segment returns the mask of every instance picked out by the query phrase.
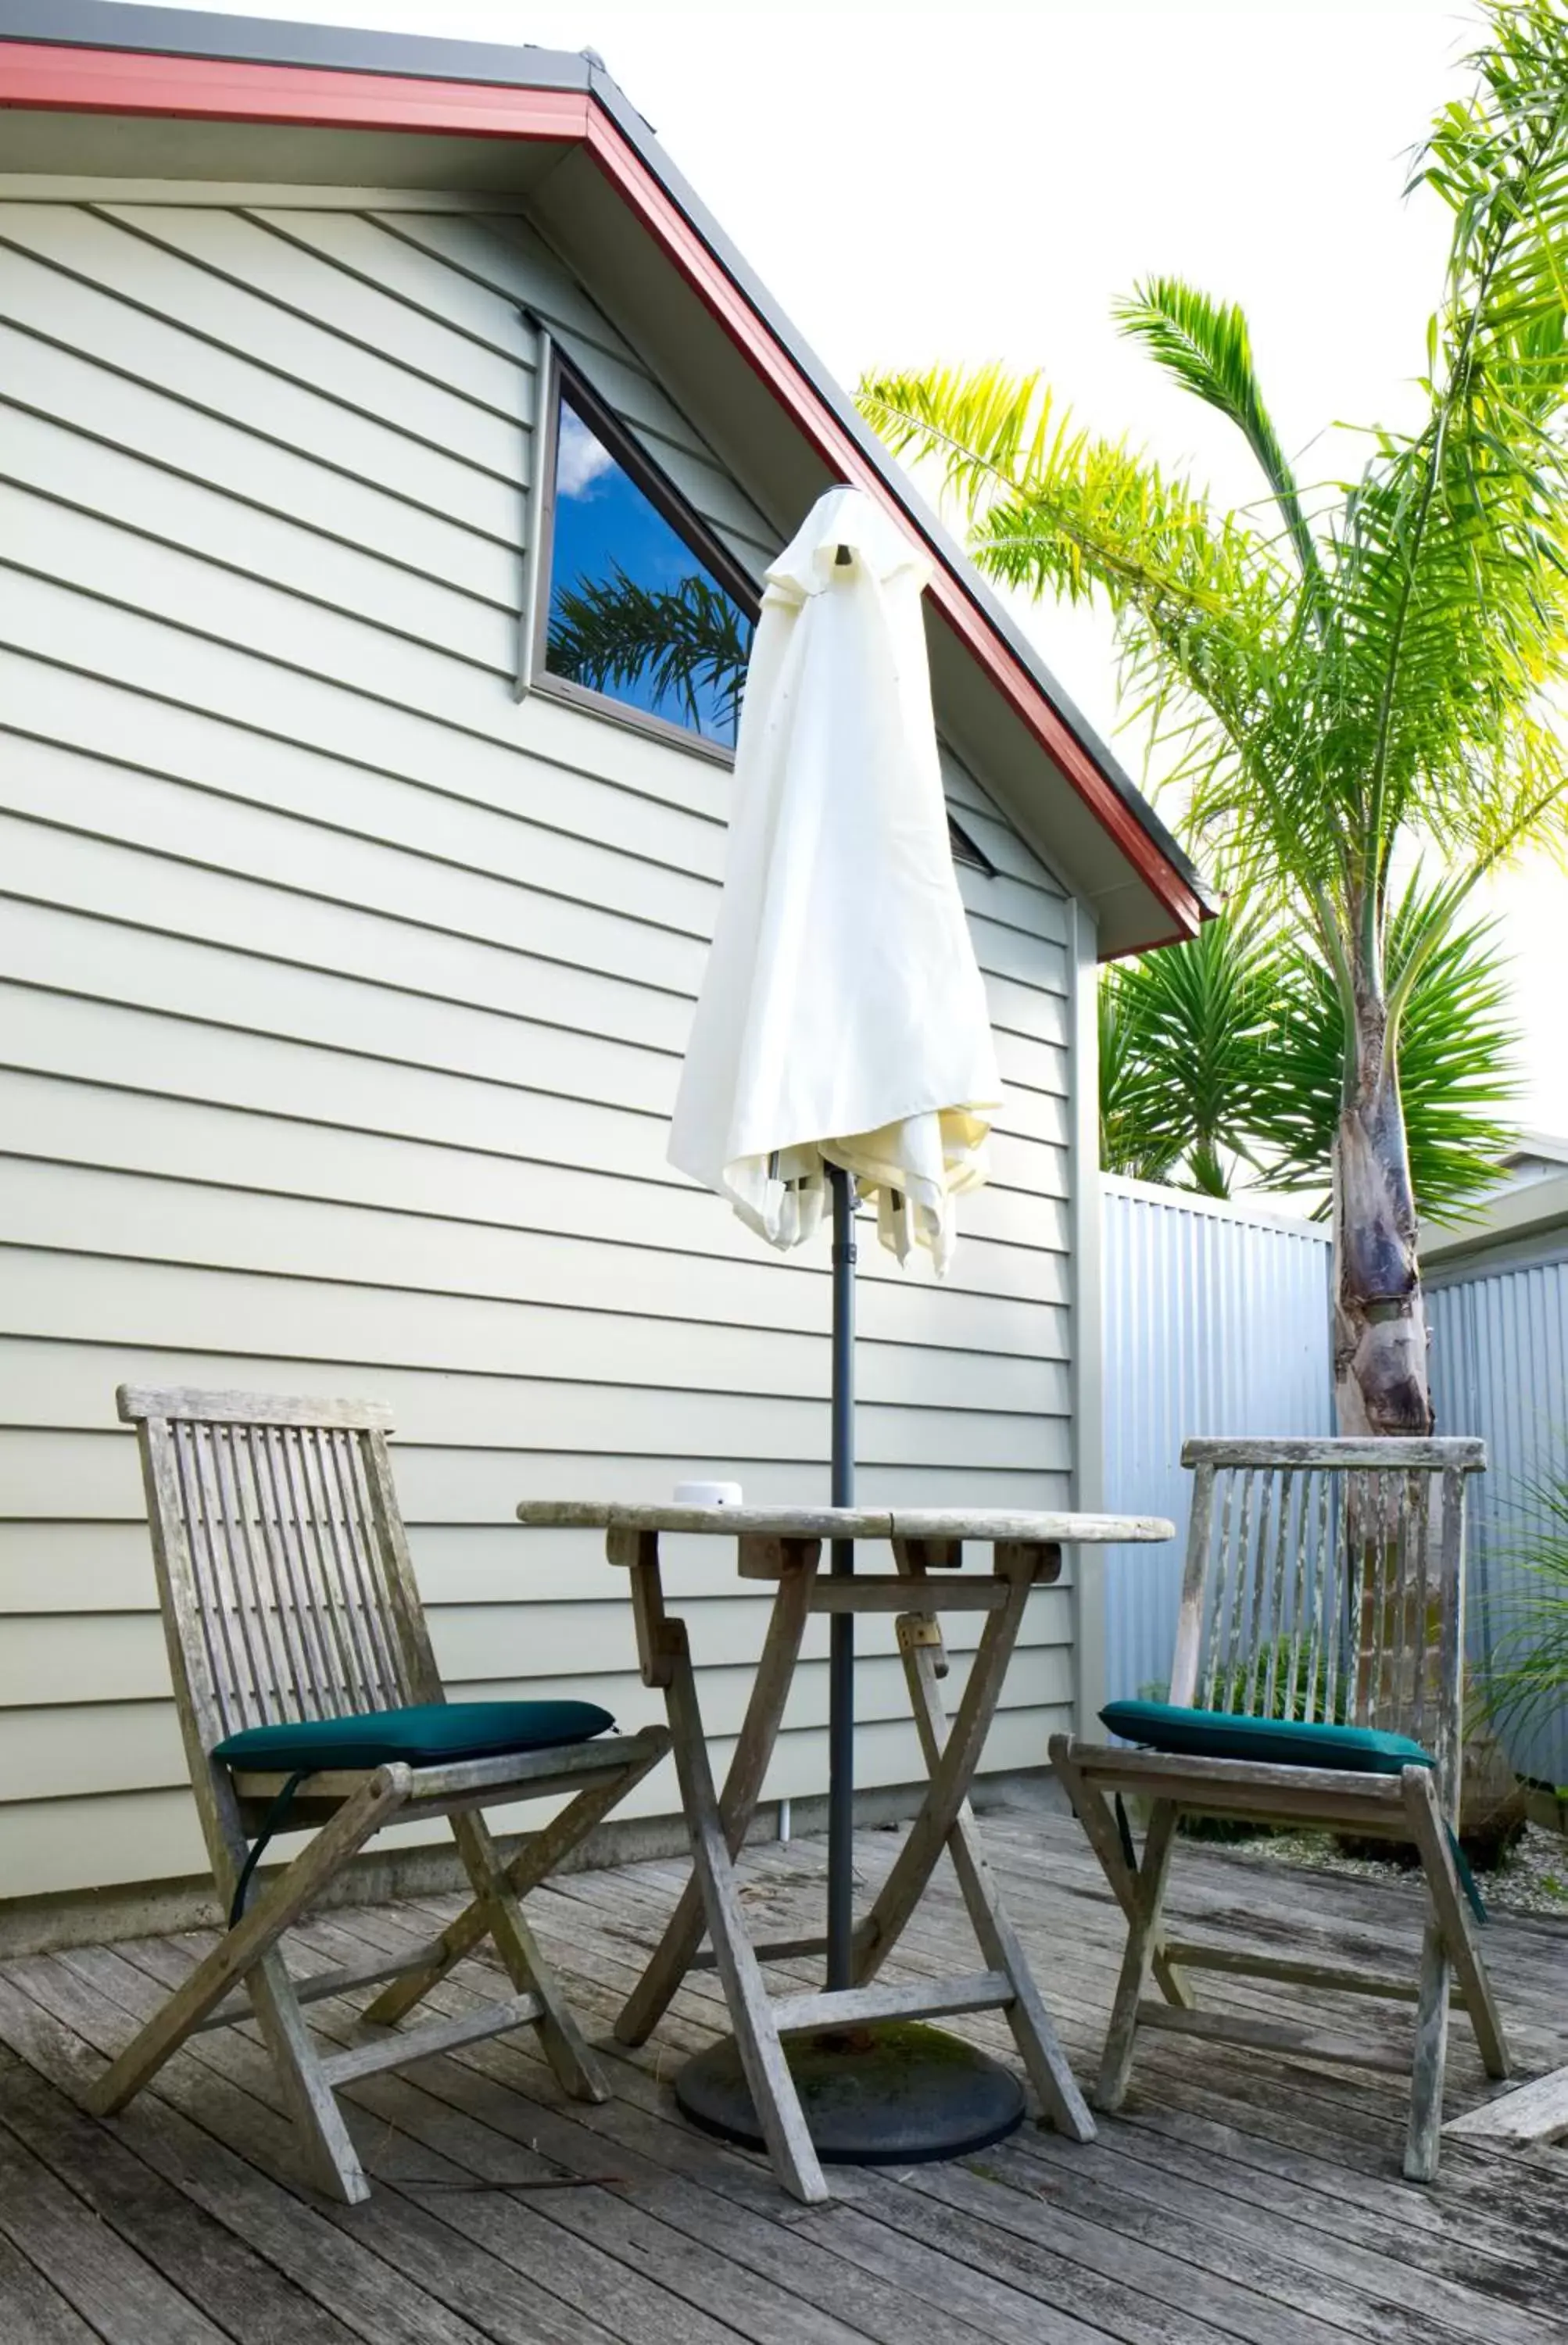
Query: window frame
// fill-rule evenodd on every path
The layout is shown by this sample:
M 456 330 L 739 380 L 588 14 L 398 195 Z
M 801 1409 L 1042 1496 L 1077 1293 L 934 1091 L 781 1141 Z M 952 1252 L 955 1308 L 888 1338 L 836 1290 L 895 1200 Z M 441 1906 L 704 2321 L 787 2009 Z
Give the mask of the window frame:
M 675 533 L 756 627 L 762 602 L 757 584 L 551 336 L 539 326 L 539 378 L 544 405 L 535 437 L 539 464 L 533 492 L 535 523 L 528 547 L 516 697 L 533 694 L 585 711 L 631 730 L 733 768 L 735 748 L 603 691 L 550 673 L 547 665 L 549 616 L 552 598 L 559 420 L 562 397 L 566 396 L 581 418 Z

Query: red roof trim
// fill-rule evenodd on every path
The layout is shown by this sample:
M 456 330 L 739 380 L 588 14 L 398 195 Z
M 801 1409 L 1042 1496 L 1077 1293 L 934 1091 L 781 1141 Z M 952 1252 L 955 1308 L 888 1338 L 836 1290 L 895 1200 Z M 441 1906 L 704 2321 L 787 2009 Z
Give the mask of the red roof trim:
M 588 94 L 18 42 L 0 45 L 0 107 L 266 122 L 581 143 L 669 257 L 791 419 L 836 472 L 891 504 L 906 528 L 912 521 L 873 466 L 609 115 Z M 942 549 L 931 544 L 937 566 L 931 591 L 938 609 L 1184 934 L 1196 934 L 1202 914 L 1198 899 L 1145 830 L 1067 723 L 1002 642 Z
M 573 141 L 585 140 L 595 104 L 585 92 L 514 87 L 143 53 L 20 43 L 0 45 L 0 107 L 305 125 L 332 128 L 382 127 L 416 133 Z

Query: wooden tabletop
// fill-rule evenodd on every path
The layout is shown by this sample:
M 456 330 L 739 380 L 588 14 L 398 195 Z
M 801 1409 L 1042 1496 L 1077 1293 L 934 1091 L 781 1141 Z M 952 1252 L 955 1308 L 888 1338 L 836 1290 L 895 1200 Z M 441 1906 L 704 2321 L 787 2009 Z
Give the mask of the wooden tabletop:
M 515 1509 L 519 1522 L 534 1528 L 622 1528 L 657 1532 L 821 1538 L 1005 1541 L 1062 1545 L 1161 1542 L 1175 1538 L 1175 1525 L 1161 1518 L 1089 1513 L 944 1508 L 786 1508 L 664 1504 L 636 1505 L 597 1500 L 537 1499 L 522 1501 Z

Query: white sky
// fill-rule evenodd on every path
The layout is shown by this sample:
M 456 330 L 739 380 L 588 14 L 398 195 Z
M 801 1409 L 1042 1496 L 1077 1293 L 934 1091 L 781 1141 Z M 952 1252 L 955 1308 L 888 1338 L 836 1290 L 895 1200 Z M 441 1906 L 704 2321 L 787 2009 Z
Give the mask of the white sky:
M 1174 271 L 1247 309 L 1266 395 L 1305 479 L 1352 461 L 1350 442 L 1315 438 L 1338 421 L 1403 421 L 1440 283 L 1447 217 L 1431 198 L 1401 202 L 1405 159 L 1439 102 L 1462 86 L 1456 61 L 1474 43 L 1474 15 L 1449 0 L 1361 0 L 1354 6 L 1257 0 L 1205 6 L 1115 0 L 1021 0 L 1013 6 L 897 0 L 731 0 L 729 5 L 668 8 L 640 0 L 207 0 L 218 14 L 261 15 L 572 48 L 593 46 L 776 298 L 845 384 L 871 364 L 1000 360 L 1044 371 L 1097 429 L 1131 431 L 1237 501 L 1257 492 L 1247 459 L 1226 424 L 1170 386 L 1114 333 L 1110 303 L 1142 273 Z M 1568 879 L 1541 865 L 1506 878 L 1491 898 L 1504 922 L 1525 1041 L 1523 1122 L 1568 1134 Z M 1103 630 L 1049 604 L 1023 615 L 1063 683 L 1105 733 L 1115 726 L 1114 683 Z

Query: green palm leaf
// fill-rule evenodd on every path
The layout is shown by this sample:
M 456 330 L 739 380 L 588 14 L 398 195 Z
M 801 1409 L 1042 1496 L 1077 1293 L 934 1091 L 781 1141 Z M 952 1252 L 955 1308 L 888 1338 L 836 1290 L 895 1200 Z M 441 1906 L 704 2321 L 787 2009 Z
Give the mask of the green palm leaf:
M 750 624 L 728 596 L 697 573 L 672 589 L 651 589 L 632 579 L 616 564 L 608 580 L 579 579 L 575 587 L 558 589 L 552 600 L 547 643 L 548 671 L 600 691 L 638 684 L 650 685 L 657 699 L 674 699 L 695 726 L 701 723 L 706 695 L 720 725 L 732 726 L 737 716 L 750 645 Z
M 1115 313 L 1125 331 L 1142 344 L 1184 387 L 1233 421 L 1252 449 L 1280 512 L 1304 579 L 1322 583 L 1319 553 L 1307 521 L 1293 472 L 1285 456 L 1254 369 L 1247 323 L 1240 307 L 1217 302 L 1171 277 L 1155 277 L 1138 285 L 1131 297 L 1116 305 Z
M 1485 1677 L 1486 1707 L 1492 1717 L 1522 1730 L 1551 1724 L 1568 1709 L 1568 1473 L 1562 1470 L 1525 1480 L 1514 1508 L 1516 1529 L 1502 1544 L 1502 1560 L 1514 1568 L 1510 1583 L 1494 1601 L 1494 1630 Z
M 1106 1171 L 1154 1183 L 1170 1183 L 1186 1142 L 1186 1131 L 1153 1081 L 1143 1037 L 1125 1005 L 1118 970 L 1105 971 L 1097 992 L 1098 1033 L 1100 1164 Z
M 1491 920 L 1446 930 L 1421 967 L 1409 996 L 1397 1045 L 1396 1064 L 1414 1197 L 1421 1220 L 1451 1220 L 1497 1183 L 1499 1160 L 1518 1136 L 1510 1113 L 1518 1100 L 1517 1030 L 1510 1015 L 1506 963 Z M 1283 954 L 1258 1092 L 1244 1122 L 1255 1147 L 1269 1158 L 1268 1184 L 1282 1190 L 1326 1188 L 1341 1106 L 1346 1044 L 1344 1012 L 1330 975 L 1319 959 L 1298 944 Z M 1395 908 L 1390 924 L 1387 960 L 1395 982 L 1427 930 L 1433 893 L 1412 881 Z
M 1192 941 L 1106 970 L 1101 981 L 1101 1033 L 1110 1045 L 1108 1071 L 1102 1058 L 1102 1161 L 1105 1169 L 1140 1179 L 1171 1180 L 1211 1195 L 1227 1195 L 1238 1164 L 1252 1160 L 1250 1111 L 1264 1081 L 1271 1007 L 1279 981 L 1280 950 L 1257 918 L 1232 909 Z

